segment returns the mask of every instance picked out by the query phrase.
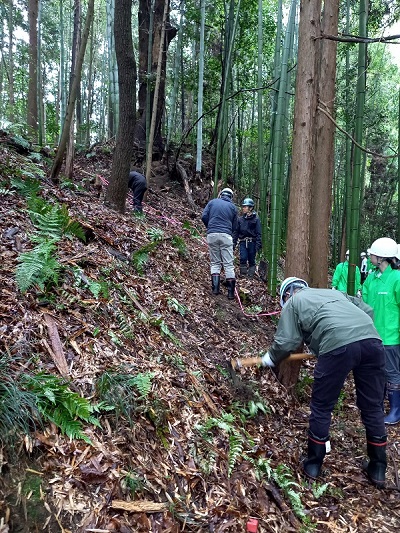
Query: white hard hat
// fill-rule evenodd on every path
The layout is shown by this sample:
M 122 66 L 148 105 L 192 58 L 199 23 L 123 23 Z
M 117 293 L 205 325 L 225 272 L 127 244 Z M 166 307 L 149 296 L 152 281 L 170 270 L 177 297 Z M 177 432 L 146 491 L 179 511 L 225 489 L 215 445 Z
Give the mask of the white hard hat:
M 346 250 L 346 251 L 345 255 L 349 255 L 349 250 Z
M 366 255 L 366 253 L 365 252 L 361 252 L 360 255 L 361 257 L 365 257 Z
M 397 242 L 390 238 L 384 237 L 378 239 L 374 241 L 369 249 L 369 253 L 374 255 L 378 257 L 389 258 L 397 256 L 398 251 L 398 247 Z
M 280 305 L 283 307 L 285 303 L 283 298 L 289 291 L 291 297 L 294 289 L 308 287 L 308 283 L 304 280 L 297 277 L 287 277 L 282 283 L 280 287 Z
M 228 188 L 223 188 L 225 189 L 221 190 L 219 197 L 225 196 L 229 197 L 231 200 L 233 196 L 233 192 L 232 189 Z
M 394 256 L 398 259 L 400 259 L 400 244 L 396 245 L 398 246 L 398 250 L 396 255 Z

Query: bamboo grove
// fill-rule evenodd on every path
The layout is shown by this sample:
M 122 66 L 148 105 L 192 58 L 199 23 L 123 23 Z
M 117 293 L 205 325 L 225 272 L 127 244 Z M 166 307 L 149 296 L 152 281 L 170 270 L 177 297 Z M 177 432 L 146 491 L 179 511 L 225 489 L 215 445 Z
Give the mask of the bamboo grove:
M 383 234 L 398 239 L 400 197 L 398 193 L 399 95 L 399 69 L 392 54 L 400 42 L 392 29 L 400 16 L 399 0 L 337 0 L 330 2 L 298 0 L 235 0 L 210 2 L 206 0 L 138 0 L 3 0 L 1 4 L 0 126 L 43 146 L 56 147 L 65 159 L 65 173 L 72 176 L 74 151 L 90 151 L 91 145 L 117 140 L 114 176 L 126 171 L 133 153 L 141 160 L 149 176 L 154 152 L 193 159 L 193 172 L 211 182 L 214 196 L 222 184 L 234 187 L 239 202 L 245 195 L 255 198 L 263 226 L 263 251 L 270 264 L 269 289 L 273 292 L 280 275 L 280 258 L 286 257 L 286 274 L 306 276 L 315 286 L 326 286 L 329 270 L 350 247 L 350 263 L 358 263 L 359 252 Z M 132 90 L 125 102 L 129 110 L 121 116 L 122 88 L 128 84 Z M 203 161 L 206 153 L 214 162 L 212 173 L 206 176 Z M 118 136 L 123 130 L 127 146 L 118 153 Z M 129 20 L 116 19 L 124 8 Z M 125 43 L 131 54 L 122 61 Z

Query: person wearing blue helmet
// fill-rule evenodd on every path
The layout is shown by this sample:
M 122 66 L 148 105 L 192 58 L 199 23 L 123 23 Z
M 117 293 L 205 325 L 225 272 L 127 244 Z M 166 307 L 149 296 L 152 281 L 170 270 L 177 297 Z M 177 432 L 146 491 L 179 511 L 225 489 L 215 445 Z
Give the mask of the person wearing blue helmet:
M 386 457 L 386 443 L 387 439 L 382 406 L 383 404 L 385 380 L 385 354 L 383 345 L 372 319 L 373 311 L 362 299 L 350 296 L 340 291 L 309 288 L 305 280 L 295 277 L 290 277 L 284 280 L 280 288 L 280 303 L 283 308 L 272 345 L 262 358 L 262 365 L 272 367 L 278 364 L 305 343 L 317 358 L 315 369 L 310 409 L 308 440 L 308 453 L 303 465 L 304 473 L 313 480 L 319 476 L 326 452 L 330 450 L 329 433 L 332 412 L 348 374 L 352 371 L 356 390 L 357 403 L 366 432 L 368 461 L 364 468 L 369 479 L 374 485 L 380 488 L 384 487 L 387 462 Z
M 261 223 L 257 214 L 254 210 L 255 204 L 251 198 L 245 198 L 242 203 L 242 215 L 238 220 L 237 230 L 234 232 L 233 239 L 234 250 L 239 242 L 240 268 L 240 275 L 253 278 L 256 270 L 256 255 L 262 247 Z

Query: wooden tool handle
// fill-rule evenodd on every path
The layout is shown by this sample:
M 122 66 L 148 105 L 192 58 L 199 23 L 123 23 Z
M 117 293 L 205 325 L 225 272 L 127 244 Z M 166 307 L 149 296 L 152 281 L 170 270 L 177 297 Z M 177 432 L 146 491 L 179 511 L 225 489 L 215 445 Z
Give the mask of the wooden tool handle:
M 232 359 L 231 362 L 233 368 L 236 369 L 261 365 L 262 361 L 262 357 L 251 357 L 253 358 L 236 359 Z M 296 353 L 291 355 L 287 358 L 283 360 L 289 362 L 297 360 L 309 359 L 315 356 L 311 354 L 303 353 Z

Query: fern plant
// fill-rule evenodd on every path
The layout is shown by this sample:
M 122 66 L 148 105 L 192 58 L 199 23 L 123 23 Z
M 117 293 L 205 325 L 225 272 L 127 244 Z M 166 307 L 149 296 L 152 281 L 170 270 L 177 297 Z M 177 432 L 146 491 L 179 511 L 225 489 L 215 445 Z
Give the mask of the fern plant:
M 127 373 L 124 368 L 117 368 L 103 373 L 97 380 L 95 385 L 98 398 L 103 402 L 114 405 L 116 417 L 123 416 L 131 422 L 137 410 L 141 412 L 147 408 L 146 402 L 151 391 L 153 378 L 155 374 L 151 372 L 141 373 L 134 375 Z
M 19 265 L 16 270 L 16 279 L 18 286 L 23 293 L 36 284 L 43 290 L 50 284 L 58 284 L 59 274 L 62 268 L 60 263 L 55 259 L 54 254 L 56 248 L 54 239 L 42 242 L 32 250 L 21 254 L 18 258 Z
M 40 183 L 38 179 L 32 178 L 20 179 L 22 178 L 10 178 L 10 182 L 13 188 L 14 188 L 23 196 L 28 198 L 32 197 L 37 196 L 40 189 Z
M 23 389 L 9 374 L 10 357 L 0 353 L 0 443 L 11 447 L 20 440 L 21 434 L 27 435 L 40 421 L 40 416 L 36 406 L 35 395 L 32 393 Z
M 147 233 L 149 237 L 152 242 L 159 242 L 163 240 L 164 238 L 164 231 L 158 228 L 149 228 L 147 231 Z
M 144 273 L 144 268 L 147 263 L 149 260 L 149 255 L 147 252 L 139 250 L 139 251 L 133 253 L 131 259 L 134 266 L 139 275 L 143 275 Z
M 43 373 L 39 373 L 34 376 L 25 375 L 23 379 L 25 387 L 35 395 L 37 408 L 45 420 L 53 422 L 62 432 L 72 439 L 81 439 L 91 444 L 89 437 L 83 433 L 83 422 L 90 423 L 101 428 L 99 421 L 94 415 L 102 410 L 111 410 L 115 407 L 102 403 L 93 406 L 87 399 L 70 390 L 67 381 L 56 376 Z
M 187 314 L 188 310 L 186 306 L 180 303 L 174 298 L 168 298 L 167 303 L 168 303 L 168 307 L 173 310 L 180 314 L 181 316 L 185 316 Z
M 67 207 L 63 204 L 62 206 L 49 204 L 41 199 L 34 197 L 28 201 L 28 212 L 35 227 L 41 235 L 40 239 L 44 235 L 48 238 L 60 240 L 62 236 L 74 236 L 84 241 L 86 236 L 80 223 L 70 218 Z
M 173 247 L 177 249 L 178 250 L 178 254 L 183 257 L 187 257 L 187 246 L 184 239 L 182 237 L 175 235 L 174 237 L 173 235 L 171 242 Z

